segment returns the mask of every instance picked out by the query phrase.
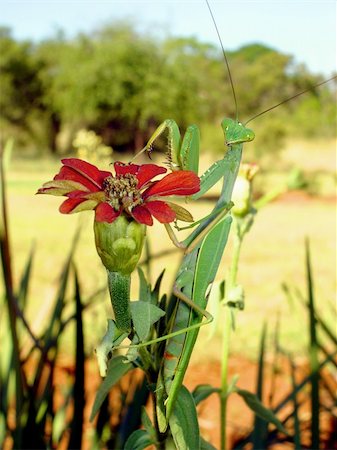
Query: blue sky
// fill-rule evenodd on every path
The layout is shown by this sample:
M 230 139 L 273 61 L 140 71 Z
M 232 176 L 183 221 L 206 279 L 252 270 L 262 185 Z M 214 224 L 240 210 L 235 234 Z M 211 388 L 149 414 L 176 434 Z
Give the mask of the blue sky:
M 61 28 L 69 38 L 80 31 L 87 32 L 112 21 L 128 19 L 133 21 L 139 31 L 149 32 L 156 36 L 176 35 L 183 36 L 194 35 L 202 41 L 218 44 L 216 33 L 204 1 L 200 0 L 90 0 L 77 1 L 73 0 L 0 0 L 0 24 L 11 27 L 14 38 L 38 40 L 52 36 Z M 332 0 L 316 0 L 248 1 L 210 0 L 211 6 L 226 49 L 234 49 L 249 42 L 262 42 L 286 53 L 294 55 L 298 63 L 304 63 L 313 73 L 321 73 L 326 77 L 336 70 L 336 2 Z

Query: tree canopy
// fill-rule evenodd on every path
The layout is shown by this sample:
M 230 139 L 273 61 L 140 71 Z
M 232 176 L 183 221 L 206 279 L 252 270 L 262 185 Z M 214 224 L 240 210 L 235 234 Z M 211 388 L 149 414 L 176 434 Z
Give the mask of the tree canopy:
M 136 33 L 132 25 L 125 23 L 114 23 L 91 34 L 81 34 L 72 39 L 66 39 L 60 34 L 51 39 L 34 44 L 28 41 L 15 41 L 8 28 L 0 28 L 0 99 L 2 140 L 13 134 L 18 137 L 22 148 L 32 147 L 56 152 L 68 149 L 72 139 L 79 129 L 90 129 L 101 135 L 105 144 L 121 151 L 138 149 L 142 147 L 157 125 L 166 118 L 174 118 L 183 131 L 191 122 L 208 126 L 218 125 L 224 116 L 235 117 L 236 112 L 222 53 L 213 45 L 201 42 L 194 38 L 168 38 L 161 41 Z M 322 77 L 310 74 L 304 66 L 294 64 L 293 57 L 279 52 L 262 44 L 254 43 L 227 53 L 238 99 L 239 117 L 244 120 L 297 93 L 322 81 Z M 311 91 L 294 101 L 286 104 L 261 120 L 271 129 L 284 133 L 290 130 L 301 135 L 312 136 L 317 133 L 334 134 L 335 106 L 331 84 Z M 261 136 L 264 140 L 268 132 Z

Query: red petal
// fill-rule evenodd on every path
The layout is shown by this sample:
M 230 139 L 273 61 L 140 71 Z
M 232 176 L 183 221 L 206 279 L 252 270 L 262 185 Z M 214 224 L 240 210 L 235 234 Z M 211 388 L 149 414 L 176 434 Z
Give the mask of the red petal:
M 67 158 L 62 160 L 61 160 L 64 165 L 72 168 L 90 179 L 95 182 L 101 187 L 103 180 L 107 177 L 112 175 L 111 172 L 99 170 L 97 167 L 83 160 L 75 158 Z
M 76 181 L 80 183 L 91 191 L 93 192 L 102 189 L 102 185 L 103 181 L 106 177 L 111 176 L 111 173 L 106 171 L 101 171 L 95 166 L 85 161 L 75 158 L 69 158 L 61 160 L 64 165 L 61 169 L 60 173 L 53 178 L 56 180 L 71 180 Z
M 145 225 L 152 226 L 153 225 L 153 221 L 152 217 L 150 213 L 145 206 L 136 206 L 136 207 L 132 209 L 131 213 L 135 220 L 140 223 Z
M 192 195 L 200 190 L 200 179 L 194 172 L 190 171 L 177 171 L 171 173 L 167 175 L 162 179 L 152 184 L 143 194 L 144 199 L 154 196 L 187 195 Z
M 72 169 L 68 167 L 62 166 L 62 167 L 60 171 L 54 178 L 54 180 L 61 180 L 74 181 L 81 184 L 83 186 L 83 190 L 86 191 L 97 191 L 97 186 L 92 182 L 87 179 Z
M 138 184 L 138 190 L 154 177 L 161 174 L 166 173 L 167 169 L 163 167 L 155 165 L 156 164 L 143 164 L 145 165 L 141 165 L 137 174 Z
M 135 176 L 138 172 L 140 167 L 139 165 L 131 164 L 126 164 L 122 162 L 118 161 L 114 163 L 114 166 L 116 175 L 134 174 Z
M 62 214 L 68 214 L 72 212 L 79 204 L 87 200 L 80 198 L 70 198 L 66 200 L 60 205 L 59 210 Z
M 79 198 L 86 199 L 86 197 L 85 197 L 88 193 L 87 191 L 75 190 L 66 194 L 67 197 L 70 198 Z
M 151 201 L 146 203 L 146 207 L 149 211 L 159 222 L 163 223 L 167 223 L 171 222 L 176 218 L 176 214 L 165 202 L 161 201 Z
M 95 212 L 95 220 L 98 222 L 105 222 L 112 223 L 121 213 L 121 209 L 117 211 L 109 204 L 105 202 L 101 203 L 96 207 Z

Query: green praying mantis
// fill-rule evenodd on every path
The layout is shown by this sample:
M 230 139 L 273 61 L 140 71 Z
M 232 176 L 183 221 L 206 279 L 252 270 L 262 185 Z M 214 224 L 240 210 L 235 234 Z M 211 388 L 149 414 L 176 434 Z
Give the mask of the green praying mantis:
M 206 310 L 209 289 L 215 278 L 228 237 L 232 220 L 228 213 L 231 207 L 231 196 L 241 159 L 243 143 L 253 141 L 254 133 L 237 121 L 230 119 L 223 119 L 222 126 L 227 150 L 223 159 L 216 162 L 201 176 L 201 190 L 191 198 L 197 200 L 223 178 L 223 185 L 219 199 L 212 212 L 205 218 L 192 225 L 199 225 L 182 243 L 178 241 L 170 225 L 165 224 L 168 233 L 174 244 L 185 253 L 174 283 L 173 294 L 165 308 L 166 314 L 165 327 L 157 338 L 140 342 L 136 328 L 134 338 L 128 350 L 135 360 L 138 350 L 166 340 L 162 356 L 156 389 L 157 401 L 157 413 L 160 431 L 165 432 L 194 347 L 200 327 L 211 322 L 213 318 Z M 168 157 L 172 170 L 194 170 L 197 174 L 199 159 L 199 130 L 195 125 L 189 126 L 182 140 L 177 124 L 172 120 L 166 120 L 155 131 L 143 151 L 151 151 L 154 142 L 163 132 L 168 131 Z M 106 356 L 112 349 L 111 341 L 116 348 L 130 332 L 120 332 L 112 321 L 109 321 L 109 329 L 101 344 L 97 349 L 97 356 L 104 375 L 106 368 Z M 136 306 L 131 301 L 131 307 Z
M 156 391 L 159 398 L 157 405 L 157 411 L 160 431 L 165 431 L 184 377 L 199 331 L 200 326 L 209 323 L 213 319 L 206 310 L 209 287 L 214 281 L 229 234 L 232 218 L 227 214 L 231 205 L 231 196 L 242 156 L 243 144 L 254 140 L 254 133 L 237 121 L 226 118 L 221 123 L 227 149 L 226 153 L 223 159 L 216 162 L 201 176 L 201 190 L 192 197 L 196 200 L 203 195 L 222 178 L 223 184 L 220 196 L 217 203 L 209 217 L 201 221 L 197 229 L 183 242 L 175 244 L 184 249 L 185 255 L 175 280 L 173 291 L 174 296 L 171 301 L 174 305 L 174 313 L 170 320 L 169 327 L 170 333 L 165 337 L 166 343 Z M 173 155 L 173 167 L 178 167 L 185 170 L 197 170 L 199 157 L 199 129 L 194 125 L 188 128 L 181 143 L 180 133 L 175 122 L 168 120 L 159 126 L 147 145 L 147 149 L 151 147 L 154 140 L 167 128 L 169 133 L 169 148 Z M 175 243 L 175 238 L 168 231 Z M 207 319 L 202 322 L 203 316 Z

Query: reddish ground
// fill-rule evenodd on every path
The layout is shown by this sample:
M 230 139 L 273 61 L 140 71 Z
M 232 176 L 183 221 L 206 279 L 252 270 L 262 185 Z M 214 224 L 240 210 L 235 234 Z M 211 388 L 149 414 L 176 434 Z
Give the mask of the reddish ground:
M 229 399 L 227 433 L 229 450 L 237 440 L 247 435 L 252 429 L 253 415 L 240 397 L 236 394 L 232 394 Z M 271 364 L 267 361 L 265 368 L 264 396 L 263 403 L 268 406 L 275 406 L 281 400 L 288 395 L 291 390 L 291 380 L 287 360 L 279 361 L 277 377 L 274 381 L 271 375 Z M 202 436 L 209 441 L 218 449 L 220 441 L 219 418 L 219 399 L 215 393 L 198 406 L 199 422 Z M 92 450 L 90 445 L 93 429 L 93 425 L 88 421 L 94 399 L 101 380 L 94 360 L 87 360 L 85 381 L 86 401 L 84 431 L 84 439 L 82 450 Z M 217 387 L 220 383 L 220 374 L 221 368 L 219 362 L 208 362 L 203 364 L 193 365 L 188 369 L 185 381 L 187 387 L 192 391 L 198 384 L 210 384 Z M 246 359 L 235 356 L 230 359 L 229 373 L 230 377 L 236 374 L 241 375 L 237 384 L 240 388 L 254 392 L 256 387 L 257 365 Z M 54 405 L 56 412 L 64 401 L 64 390 L 74 373 L 74 368 L 65 360 L 61 360 L 56 368 L 55 377 L 55 390 Z M 330 450 L 337 450 L 336 421 L 330 413 L 322 412 L 320 416 L 321 442 L 321 449 Z M 308 385 L 298 397 L 298 401 L 303 403 L 298 411 L 300 416 L 303 448 L 309 448 L 310 438 L 310 388 Z M 323 378 L 324 388 L 320 392 L 320 402 L 327 407 L 331 406 L 331 398 L 328 394 L 329 389 L 335 396 L 336 388 L 336 380 L 328 370 L 323 370 Z M 299 383 L 308 373 L 308 368 L 306 360 L 296 360 L 296 382 Z M 131 402 L 132 396 L 132 389 L 130 389 L 130 378 L 129 373 L 123 380 L 123 387 Z M 292 444 L 275 442 L 270 448 L 274 450 L 285 450 L 295 448 Z M 110 399 L 113 403 L 115 411 L 119 409 L 120 397 L 119 392 L 113 390 Z M 67 450 L 69 436 L 65 434 L 58 446 L 58 450 Z M 284 419 L 292 408 L 291 401 L 281 412 L 279 418 Z M 11 441 L 9 438 L 4 444 L 4 450 L 12 449 Z M 118 417 L 111 417 L 111 424 L 118 422 Z M 288 431 L 292 432 L 291 419 L 287 424 Z M 249 443 L 243 449 L 248 450 L 252 448 Z M 72 413 L 71 407 L 68 411 L 70 420 Z M 337 414 L 336 406 L 334 406 L 334 418 Z M 48 378 L 48 369 L 45 374 Z
M 251 431 L 253 422 L 253 415 L 240 397 L 236 394 L 232 394 L 229 399 L 227 437 L 228 435 L 228 448 L 232 448 L 235 441 L 245 436 Z M 291 390 L 291 382 L 288 364 L 286 360 L 279 362 L 276 379 L 272 382 L 271 369 L 271 364 L 266 363 L 265 370 L 264 395 L 263 403 L 268 406 L 276 406 Z M 218 449 L 220 444 L 219 414 L 220 410 L 218 395 L 214 394 L 198 406 L 199 420 L 202 436 Z M 210 362 L 191 366 L 186 375 L 185 384 L 192 391 L 198 384 L 210 384 L 214 386 L 219 386 L 221 368 L 219 362 Z M 254 392 L 256 388 L 257 365 L 246 359 L 237 357 L 231 357 L 229 369 L 230 378 L 236 374 L 240 375 L 238 387 Z M 299 417 L 301 421 L 302 441 L 306 444 L 310 444 L 310 416 L 309 387 L 308 385 L 298 397 L 299 402 L 303 401 L 299 411 Z M 95 365 L 91 363 L 88 367 L 87 398 L 88 407 L 85 412 L 86 420 L 85 429 L 90 431 L 91 425 L 88 421 L 91 407 L 97 388 L 100 382 Z M 337 449 L 337 440 L 335 435 L 335 443 L 332 439 L 336 423 L 332 423 L 330 414 L 321 413 L 322 449 L 330 450 Z M 297 366 L 296 376 L 298 384 L 308 373 L 307 362 L 299 360 L 295 362 Z M 324 374 L 324 380 L 331 390 L 336 390 L 336 381 L 327 370 Z M 294 448 L 293 444 L 281 443 L 272 446 L 273 450 L 290 449 Z M 292 405 L 290 401 L 288 406 L 283 408 L 279 417 L 283 420 L 292 409 Z M 331 402 L 324 388 L 321 392 L 321 402 L 328 406 Z M 288 420 L 288 429 L 291 433 L 291 420 Z M 243 448 L 250 449 L 249 443 Z M 125 380 L 126 385 L 129 380 Z

